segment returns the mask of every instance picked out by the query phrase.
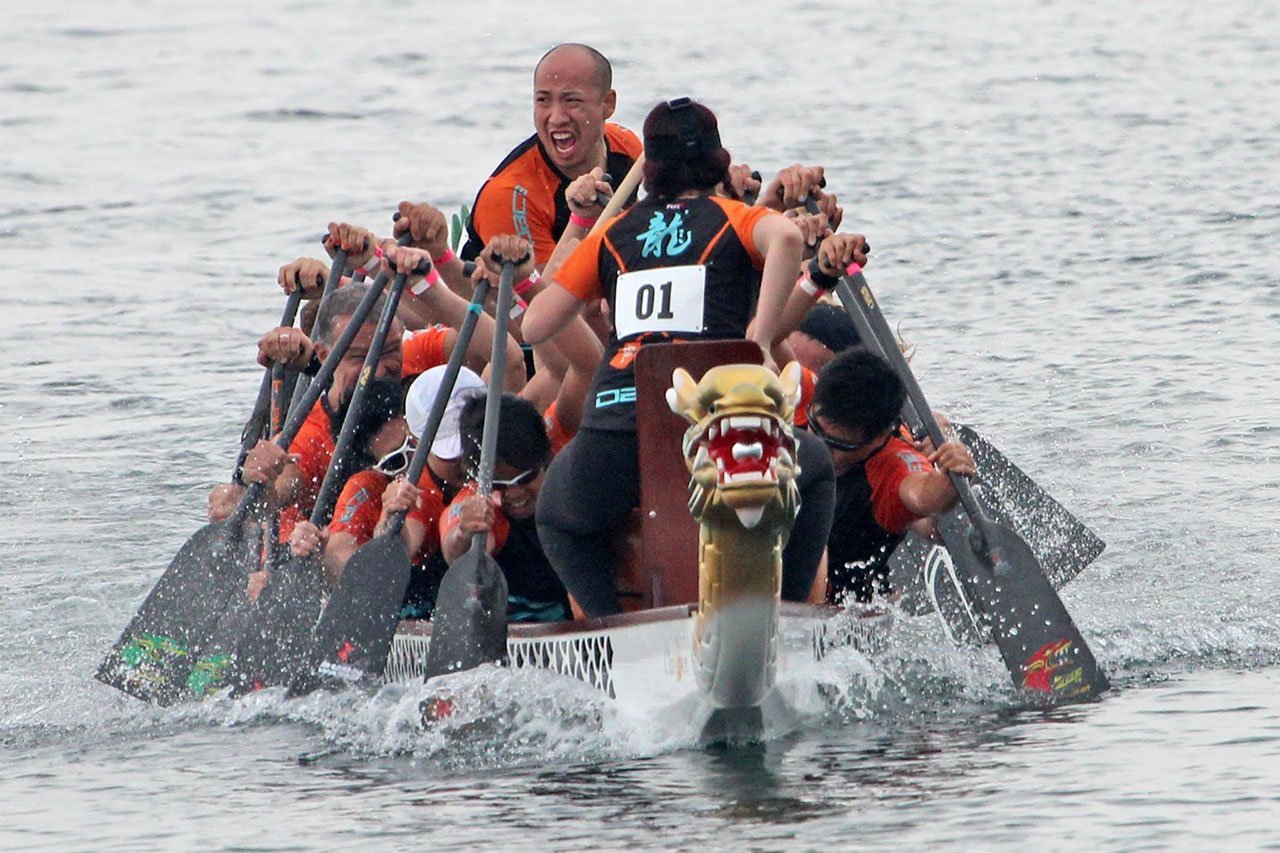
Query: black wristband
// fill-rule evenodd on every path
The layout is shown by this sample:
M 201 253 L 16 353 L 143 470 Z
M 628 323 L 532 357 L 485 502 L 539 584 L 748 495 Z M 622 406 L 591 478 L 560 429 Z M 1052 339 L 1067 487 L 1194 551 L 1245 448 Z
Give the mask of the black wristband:
M 311 359 L 301 372 L 306 375 L 313 377 L 319 373 L 322 367 L 323 363 L 317 354 L 313 351 Z
M 810 261 L 808 269 L 809 278 L 813 285 L 823 290 L 829 291 L 834 289 L 839 282 L 839 277 L 835 275 L 830 275 L 822 270 L 819 262 L 819 258 L 816 256 Z

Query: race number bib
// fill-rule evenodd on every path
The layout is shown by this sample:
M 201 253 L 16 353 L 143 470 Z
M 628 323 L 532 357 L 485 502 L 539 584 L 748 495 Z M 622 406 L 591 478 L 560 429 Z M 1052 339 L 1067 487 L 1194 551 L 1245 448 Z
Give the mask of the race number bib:
M 706 267 L 701 265 L 671 267 L 625 273 L 617 278 L 613 308 L 616 334 L 619 339 L 640 333 L 651 332 L 684 332 L 697 333 L 703 331 L 703 321 Z

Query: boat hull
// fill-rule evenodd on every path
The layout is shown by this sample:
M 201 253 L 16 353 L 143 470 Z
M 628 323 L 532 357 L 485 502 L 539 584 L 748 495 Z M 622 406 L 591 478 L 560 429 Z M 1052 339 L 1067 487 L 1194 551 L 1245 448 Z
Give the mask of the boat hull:
M 508 649 L 510 666 L 544 668 L 579 679 L 631 708 L 663 707 L 701 695 L 713 706 L 726 707 L 700 690 L 694 664 L 695 606 L 682 605 L 584 621 L 510 626 Z M 774 681 L 824 658 L 835 649 L 852 647 L 866 653 L 874 652 L 886 642 L 894 618 L 891 610 L 852 611 L 826 605 L 782 604 L 770 676 L 740 666 L 725 672 L 723 677 Z M 430 622 L 404 621 L 395 636 L 383 676 L 387 683 L 422 680 L 430 641 Z M 736 695 L 729 686 L 725 695 Z

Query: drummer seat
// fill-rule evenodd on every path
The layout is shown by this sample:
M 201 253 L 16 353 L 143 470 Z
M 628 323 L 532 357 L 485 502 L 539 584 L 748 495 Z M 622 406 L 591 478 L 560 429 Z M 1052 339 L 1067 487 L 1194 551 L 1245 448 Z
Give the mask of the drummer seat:
M 689 471 L 682 452 L 682 440 L 689 423 L 671 411 L 665 399 L 675 367 L 684 367 L 697 381 L 709 369 L 722 364 L 763 363 L 760 347 L 747 340 L 722 340 L 644 345 L 639 351 L 635 365 L 637 397 L 637 434 L 640 463 L 640 506 L 632 515 L 629 527 L 618 539 L 617 588 L 625 611 L 698 603 L 698 526 L 688 510 Z

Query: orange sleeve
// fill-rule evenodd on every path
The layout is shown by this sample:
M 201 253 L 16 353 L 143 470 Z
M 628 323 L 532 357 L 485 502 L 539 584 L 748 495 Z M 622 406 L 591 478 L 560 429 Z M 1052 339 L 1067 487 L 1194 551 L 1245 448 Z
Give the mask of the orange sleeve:
M 554 277 L 555 281 L 583 302 L 588 302 L 603 296 L 603 288 L 599 278 L 599 256 L 602 246 L 603 237 L 608 229 L 605 227 L 584 238 L 556 271 Z
M 412 333 L 403 341 L 402 356 L 402 377 L 407 379 L 418 375 L 434 367 L 447 363 L 450 334 L 453 330 L 443 325 L 436 325 Z
M 800 399 L 793 417 L 793 424 L 797 427 L 808 428 L 808 410 L 811 405 L 816 385 L 816 373 L 808 368 L 801 365 Z
M 556 242 L 552 234 L 555 199 L 536 199 L 532 193 L 540 193 L 541 182 L 536 175 L 529 175 L 526 181 L 532 187 L 519 182 L 521 164 L 514 164 L 511 176 L 505 175 L 489 179 L 477 197 L 475 207 L 471 213 L 473 227 L 485 245 L 492 237 L 502 235 L 516 235 L 534 243 L 535 263 L 544 264 L 552 255 Z
M 455 497 L 451 503 L 443 511 L 440 516 L 439 529 L 439 538 L 441 542 L 457 526 L 462 501 L 477 495 L 475 483 L 468 483 Z M 501 511 L 496 510 L 493 532 L 495 540 L 495 551 L 500 551 L 504 545 L 509 531 L 510 524 Z
M 297 464 L 302 480 L 295 502 L 299 509 L 305 513 L 310 511 L 330 462 L 335 447 L 330 432 L 330 419 L 318 400 L 287 450 L 299 457 Z
M 903 480 L 910 474 L 932 471 L 933 467 L 924 456 L 907 443 L 895 437 L 866 464 L 867 479 L 872 489 L 871 501 L 874 519 L 883 529 L 891 533 L 902 533 L 918 517 L 907 508 L 901 499 L 900 488 Z
M 604 133 L 609 150 L 623 153 L 634 160 L 643 152 L 643 144 L 639 137 L 632 131 L 620 125 L 607 123 L 604 126 Z M 615 176 L 620 180 L 623 176 Z
M 382 494 L 388 483 L 386 476 L 374 470 L 363 470 L 348 479 L 338 499 L 329 528 L 330 533 L 339 532 L 350 534 L 360 545 L 372 539 L 382 509 Z
M 406 519 L 413 519 L 424 526 L 424 536 L 418 552 L 412 556 L 412 563 L 420 563 L 440 548 L 439 521 L 446 508 L 442 492 L 435 484 L 428 472 L 424 473 L 418 484 L 423 490 L 419 505 L 407 514 Z
M 764 258 L 758 251 L 754 242 L 754 230 L 759 221 L 770 215 L 782 215 L 770 208 L 759 206 L 748 206 L 734 200 L 713 196 L 711 198 L 722 208 L 733 227 L 740 242 L 746 250 L 755 268 L 761 270 L 764 264 Z
M 557 410 L 557 401 L 553 401 L 544 412 L 544 422 L 550 442 L 553 456 L 557 455 L 575 436 L 576 431 L 567 430 L 560 421 Z

